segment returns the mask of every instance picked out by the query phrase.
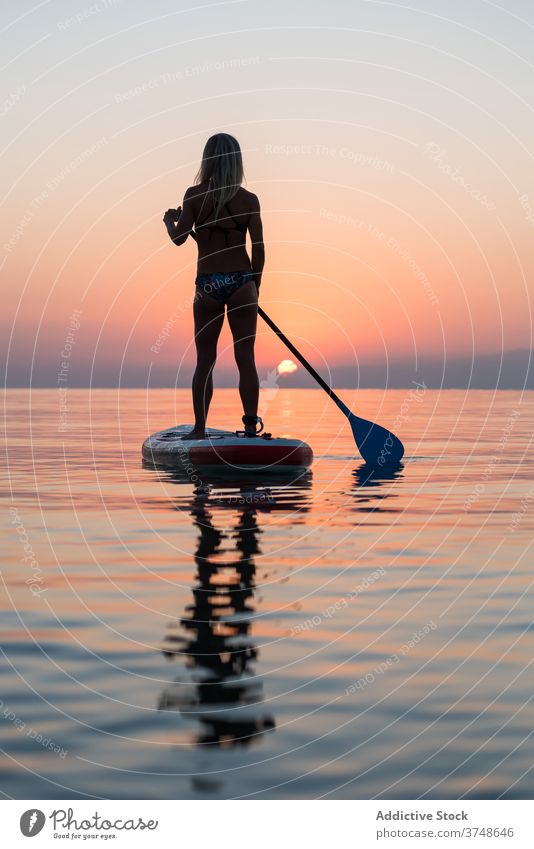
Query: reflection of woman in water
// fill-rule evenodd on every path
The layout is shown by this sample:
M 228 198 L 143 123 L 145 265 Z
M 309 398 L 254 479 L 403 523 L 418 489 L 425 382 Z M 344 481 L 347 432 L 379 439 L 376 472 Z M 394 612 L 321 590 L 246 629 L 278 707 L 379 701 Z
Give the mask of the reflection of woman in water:
M 257 523 L 256 508 L 244 501 L 239 510 L 239 518 L 234 528 L 235 550 L 224 560 L 223 540 L 229 538 L 214 526 L 205 494 L 200 490 L 191 510 L 194 522 L 200 533 L 195 558 L 197 568 L 196 585 L 193 589 L 193 602 L 187 609 L 188 615 L 181 619 L 178 635 L 171 631 L 166 638 L 164 652 L 168 657 L 185 656 L 189 666 L 195 673 L 195 684 L 188 685 L 187 689 L 169 687 L 161 697 L 159 707 L 163 709 L 179 708 L 182 715 L 194 717 L 201 723 L 201 732 L 196 739 L 197 745 L 234 746 L 247 746 L 265 732 L 275 726 L 274 720 L 262 705 L 262 684 L 252 671 L 258 653 L 250 634 L 256 571 L 254 556 L 259 553 L 258 536 L 261 532 Z
M 254 435 L 261 422 L 257 415 L 259 391 L 259 382 L 254 359 L 258 295 L 264 263 L 264 251 L 260 205 L 257 196 L 241 186 L 244 174 L 240 146 L 235 138 L 225 133 L 219 133 L 209 138 L 205 146 L 195 185 L 186 190 L 182 207 L 167 210 L 163 219 L 171 239 L 177 245 L 182 245 L 190 234 L 197 240 L 198 258 L 194 307 L 195 335 L 197 362 L 192 388 L 195 425 L 186 438 L 204 438 L 207 415 L 213 391 L 212 375 L 216 359 L 217 344 L 224 319 L 225 304 L 228 308 L 228 318 L 234 341 L 234 353 L 239 372 L 239 389 L 244 412 L 243 421 L 246 433 Z M 250 234 L 252 250 L 250 260 L 246 250 L 246 231 Z

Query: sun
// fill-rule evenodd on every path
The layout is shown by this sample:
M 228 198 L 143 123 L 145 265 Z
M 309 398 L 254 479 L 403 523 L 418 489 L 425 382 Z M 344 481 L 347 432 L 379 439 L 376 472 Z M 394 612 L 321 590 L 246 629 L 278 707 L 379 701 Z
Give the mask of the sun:
M 280 362 L 277 367 L 277 373 L 280 375 L 284 375 L 294 373 L 297 369 L 297 365 L 290 359 L 285 359 Z

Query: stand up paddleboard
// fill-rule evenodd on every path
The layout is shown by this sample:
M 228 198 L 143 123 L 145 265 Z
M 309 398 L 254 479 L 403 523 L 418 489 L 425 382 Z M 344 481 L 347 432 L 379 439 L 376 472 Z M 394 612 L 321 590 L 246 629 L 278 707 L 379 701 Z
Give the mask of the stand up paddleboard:
M 309 445 L 299 439 L 273 438 L 269 434 L 255 437 L 247 437 L 234 432 L 210 428 L 206 428 L 207 439 L 186 440 L 180 437 L 192 429 L 192 425 L 178 425 L 154 434 L 145 440 L 142 447 L 142 455 L 145 460 L 155 464 L 169 467 L 192 467 L 191 474 L 197 469 L 205 471 L 238 473 L 247 472 L 291 473 L 300 472 L 310 467 L 313 461 L 313 452 Z

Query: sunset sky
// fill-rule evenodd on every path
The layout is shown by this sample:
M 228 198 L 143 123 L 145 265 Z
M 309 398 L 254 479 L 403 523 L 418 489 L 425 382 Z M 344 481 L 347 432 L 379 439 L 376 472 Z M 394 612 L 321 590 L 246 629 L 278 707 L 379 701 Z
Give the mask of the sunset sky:
M 468 368 L 471 359 L 532 348 L 532 276 L 534 260 L 533 69 L 534 8 L 525 0 L 505 3 L 415 0 L 410 4 L 348 0 L 321 3 L 242 0 L 218 3 L 109 1 L 21 3 L 2 6 L 2 242 L 0 262 L 3 286 L 2 334 L 8 385 L 56 386 L 67 343 L 69 385 L 188 385 L 193 362 L 191 303 L 197 251 L 192 239 L 179 249 L 170 242 L 161 218 L 165 210 L 180 203 L 197 170 L 205 139 L 218 130 L 236 135 L 243 149 L 247 187 L 261 198 L 267 261 L 261 291 L 263 307 L 323 373 L 339 384 L 402 363 L 407 384 L 434 364 L 461 358 Z M 257 361 L 265 373 L 290 355 L 268 328 L 259 327 Z M 220 341 L 220 379 L 234 370 L 228 329 Z M 296 386 L 301 368 L 282 379 Z

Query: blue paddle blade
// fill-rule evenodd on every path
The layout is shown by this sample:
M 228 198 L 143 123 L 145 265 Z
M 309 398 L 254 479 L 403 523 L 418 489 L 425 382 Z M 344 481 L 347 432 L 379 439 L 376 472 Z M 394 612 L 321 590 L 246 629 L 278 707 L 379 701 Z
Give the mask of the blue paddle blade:
M 355 441 L 364 460 L 369 464 L 380 467 L 400 462 L 404 454 L 404 447 L 401 441 L 389 431 L 381 426 L 361 418 L 349 412 L 347 417 L 351 426 Z
M 333 399 L 337 405 L 347 417 L 351 426 L 354 438 L 361 455 L 366 463 L 379 467 L 399 463 L 404 454 L 404 447 L 401 441 L 392 433 L 381 426 L 361 418 L 352 413 L 346 405 L 337 396 Z

